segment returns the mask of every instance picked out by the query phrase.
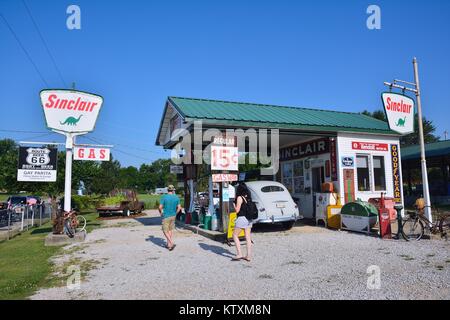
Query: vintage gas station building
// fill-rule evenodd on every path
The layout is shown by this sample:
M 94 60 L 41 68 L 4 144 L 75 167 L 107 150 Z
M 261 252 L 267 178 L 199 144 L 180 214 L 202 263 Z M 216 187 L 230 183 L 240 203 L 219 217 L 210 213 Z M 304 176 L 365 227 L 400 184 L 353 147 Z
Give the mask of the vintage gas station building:
M 195 121 L 202 121 L 203 130 L 215 127 L 223 132 L 227 129 L 279 129 L 279 157 L 280 167 L 277 173 L 272 176 L 262 176 L 260 180 L 275 180 L 281 182 L 298 201 L 300 212 L 305 218 L 315 218 L 314 199 L 315 193 L 321 192 L 322 183 L 331 181 L 343 204 L 359 199 L 366 201 L 370 198 L 377 197 L 383 192 L 389 197 L 393 197 L 399 203 L 403 203 L 399 134 L 389 129 L 388 123 L 357 113 L 331 111 L 305 108 L 199 99 L 169 97 L 166 102 L 157 137 L 156 144 L 167 149 L 172 149 L 178 140 L 173 134 L 176 129 L 183 128 L 192 132 Z M 185 182 L 195 184 L 197 178 L 194 166 L 185 166 Z M 239 150 L 239 152 L 247 152 L 250 150 Z M 195 190 L 204 192 L 208 190 Z

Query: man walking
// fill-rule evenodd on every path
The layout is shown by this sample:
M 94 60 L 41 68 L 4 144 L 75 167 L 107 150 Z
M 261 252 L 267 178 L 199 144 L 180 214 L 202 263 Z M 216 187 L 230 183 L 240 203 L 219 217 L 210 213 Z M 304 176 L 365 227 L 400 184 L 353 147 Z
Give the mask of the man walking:
M 167 240 L 167 247 L 171 252 L 176 246 L 173 241 L 173 230 L 175 227 L 175 220 L 176 216 L 182 209 L 179 198 L 174 194 L 175 190 L 174 185 L 168 185 L 168 194 L 163 195 L 160 202 L 159 209 L 160 214 L 163 218 L 162 225 L 162 229 L 165 236 Z

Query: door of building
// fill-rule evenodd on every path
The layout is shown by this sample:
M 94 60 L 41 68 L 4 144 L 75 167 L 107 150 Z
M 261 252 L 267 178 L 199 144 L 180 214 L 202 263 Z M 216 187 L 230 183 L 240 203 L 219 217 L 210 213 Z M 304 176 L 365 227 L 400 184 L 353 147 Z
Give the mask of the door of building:
M 316 216 L 316 193 L 320 193 L 322 190 L 322 185 L 325 181 L 325 175 L 324 168 L 325 167 L 322 166 L 318 167 L 313 167 L 312 170 L 312 185 L 313 203 L 312 201 L 313 209 L 313 218 L 317 217 Z

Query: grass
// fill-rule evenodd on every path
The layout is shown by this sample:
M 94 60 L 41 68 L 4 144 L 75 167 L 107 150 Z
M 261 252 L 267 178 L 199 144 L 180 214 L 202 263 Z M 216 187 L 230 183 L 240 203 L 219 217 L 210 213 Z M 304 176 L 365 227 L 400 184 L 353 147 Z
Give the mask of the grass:
M 0 283 L 0 300 L 7 300 L 24 299 L 28 297 L 41 287 L 47 287 L 49 282 L 49 276 L 52 272 L 53 265 L 50 261 L 51 257 L 62 252 L 61 247 L 48 247 L 44 246 L 44 239 L 52 230 L 51 222 L 41 226 L 22 233 L 9 241 L 0 242 L 0 268 L 1 272 Z M 82 214 L 87 220 L 87 230 L 89 232 L 96 228 L 100 227 L 101 223 L 96 221 L 97 215 L 95 212 L 86 212 Z
M 145 204 L 145 208 L 148 209 L 156 209 L 156 205 L 155 207 L 157 200 L 159 204 L 161 197 L 161 195 L 141 194 L 138 194 L 138 197 L 139 201 L 143 201 Z M 184 206 L 184 197 L 181 197 L 180 200 L 181 205 Z

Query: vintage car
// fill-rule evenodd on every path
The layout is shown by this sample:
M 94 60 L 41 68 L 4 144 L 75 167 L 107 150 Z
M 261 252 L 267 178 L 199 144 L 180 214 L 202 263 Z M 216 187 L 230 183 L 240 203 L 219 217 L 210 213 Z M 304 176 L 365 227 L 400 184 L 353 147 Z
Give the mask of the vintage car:
M 297 205 L 292 198 L 286 187 L 279 182 L 271 181 L 253 181 L 245 183 L 250 191 L 251 193 L 252 199 L 255 203 L 258 209 L 258 218 L 254 223 L 282 223 L 287 228 L 291 228 L 297 220 L 304 218 L 299 214 L 299 210 Z

